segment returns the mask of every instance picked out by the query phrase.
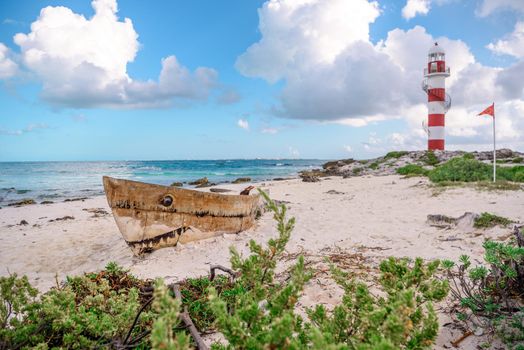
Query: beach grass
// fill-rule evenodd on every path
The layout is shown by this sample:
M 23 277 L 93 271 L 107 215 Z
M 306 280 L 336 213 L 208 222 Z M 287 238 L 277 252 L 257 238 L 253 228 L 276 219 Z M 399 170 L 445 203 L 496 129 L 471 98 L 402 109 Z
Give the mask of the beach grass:
M 514 222 L 507 218 L 490 213 L 484 211 L 479 217 L 475 218 L 474 223 L 474 228 L 490 228 L 498 226 L 506 227 Z

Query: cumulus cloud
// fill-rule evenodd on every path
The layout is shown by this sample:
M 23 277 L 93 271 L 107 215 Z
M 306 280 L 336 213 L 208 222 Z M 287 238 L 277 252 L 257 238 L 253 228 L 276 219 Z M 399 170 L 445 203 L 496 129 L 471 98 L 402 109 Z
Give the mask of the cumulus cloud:
M 239 119 L 237 122 L 238 127 L 239 127 L 245 130 L 249 130 L 249 124 L 247 120 L 243 119 Z
M 406 5 L 403 7 L 402 12 L 402 16 L 406 19 L 410 19 L 415 17 L 419 14 L 424 15 L 428 14 L 428 13 L 430 9 L 430 0 L 407 0 Z
M 350 153 L 353 152 L 353 148 L 349 145 L 344 145 L 343 148 L 346 152 Z
M 9 48 L 2 43 L 0 43 L 0 79 L 5 79 L 11 77 L 15 75 L 18 69 L 17 64 L 13 60 L 9 58 L 10 54 Z
M 31 33 L 17 33 L 13 39 L 20 48 L 22 61 L 25 68 L 32 72 L 43 83 L 42 98 L 55 105 L 71 107 L 96 107 L 100 106 L 121 107 L 154 107 L 171 105 L 176 99 L 202 99 L 207 97 L 210 89 L 216 84 L 217 74 L 213 69 L 201 67 L 191 71 L 180 63 L 174 55 L 163 59 L 158 81 L 135 81 L 127 74 L 127 64 L 135 59 L 139 47 L 138 36 L 129 17 L 120 22 L 117 13 L 117 0 L 93 0 L 92 4 L 95 14 L 89 19 L 63 6 L 43 8 L 37 20 L 31 24 Z
M 385 39 L 375 44 L 369 40 L 369 28 L 380 13 L 377 3 L 365 0 L 351 1 L 311 1 L 269 0 L 259 10 L 261 39 L 249 47 L 237 58 L 236 67 L 243 75 L 262 78 L 270 82 L 282 81 L 283 86 L 278 101 L 272 108 L 273 114 L 285 118 L 313 120 L 357 127 L 392 119 L 404 119 L 408 125 L 406 131 L 383 136 L 381 143 L 373 143 L 373 134 L 363 147 L 376 151 L 388 145 L 425 148 L 427 137 L 422 124 L 427 118 L 426 95 L 421 89 L 422 71 L 426 65 L 428 50 L 436 40 L 446 51 L 446 60 L 452 75 L 445 81 L 452 100 L 452 107 L 447 116 L 448 141 L 458 144 L 477 144 L 490 138 L 486 122 L 473 117 L 489 103 L 496 100 L 500 110 L 500 137 L 507 142 L 520 142 L 509 129 L 521 126 L 520 104 L 524 99 L 524 60 L 521 59 L 509 67 L 502 68 L 485 66 L 478 62 L 465 42 L 444 37 L 434 37 L 421 26 L 416 26 L 408 30 L 392 29 Z M 513 32 L 490 46 L 493 50 L 521 57 L 520 47 L 524 29 L 519 21 Z M 363 13 L 359 19 L 331 27 L 323 25 L 331 13 L 335 24 L 340 16 L 350 16 L 355 13 Z M 340 38 L 340 28 L 347 25 L 344 32 L 350 34 Z M 431 4 L 442 5 L 447 0 L 436 0 Z M 482 5 L 489 5 L 487 0 Z
M 497 54 L 504 54 L 513 56 L 519 58 L 524 58 L 524 21 L 520 21 L 516 23 L 516 24 L 513 32 L 503 39 L 498 40 L 496 43 L 491 43 L 487 45 L 487 48 Z
M 236 61 L 236 68 L 246 76 L 263 78 L 270 82 L 275 82 L 294 73 L 297 69 L 306 70 L 318 64 L 331 64 L 339 54 L 347 48 L 349 44 L 359 41 L 367 41 L 369 37 L 369 26 L 379 15 L 379 7 L 377 2 L 364 0 L 334 0 L 330 1 L 310 0 L 304 1 L 270 0 L 265 3 L 259 11 L 259 29 L 262 35 L 262 39 L 248 48 Z
M 354 126 L 362 126 L 374 121 L 401 117 L 402 110 L 424 99 L 419 84 L 414 82 L 422 80 L 422 70 L 426 63 L 428 49 L 436 39 L 449 50 L 448 62 L 453 68 L 454 75 L 449 81 L 451 85 L 457 79 L 461 70 L 475 61 L 465 42 L 443 38 L 434 38 L 419 26 L 407 31 L 396 29 L 391 31 L 385 40 L 374 45 L 369 39 L 369 27 L 380 13 L 377 3 L 365 0 L 345 1 L 328 1 L 312 0 L 306 1 L 270 0 L 259 9 L 261 38 L 237 58 L 236 67 L 245 76 L 262 78 L 270 82 L 281 80 L 285 82 L 278 104 L 273 107 L 272 112 L 280 117 L 338 122 Z M 327 18 L 332 18 L 334 25 L 327 25 Z
M 477 14 L 482 17 L 488 16 L 498 10 L 514 10 L 524 12 L 524 2 L 521 0 L 483 0 L 478 9 L 477 10 Z

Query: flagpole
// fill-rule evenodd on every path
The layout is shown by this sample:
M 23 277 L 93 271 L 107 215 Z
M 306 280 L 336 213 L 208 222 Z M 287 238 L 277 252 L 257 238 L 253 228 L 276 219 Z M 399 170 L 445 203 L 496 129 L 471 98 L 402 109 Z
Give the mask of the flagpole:
M 496 182 L 496 142 L 495 123 L 495 113 L 494 102 L 493 105 L 493 182 Z

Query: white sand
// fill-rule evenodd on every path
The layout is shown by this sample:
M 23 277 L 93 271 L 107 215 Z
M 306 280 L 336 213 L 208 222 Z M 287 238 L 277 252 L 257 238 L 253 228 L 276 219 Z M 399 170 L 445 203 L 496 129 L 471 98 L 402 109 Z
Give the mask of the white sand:
M 422 257 L 426 259 L 445 258 L 457 259 L 461 254 L 470 254 L 478 262 L 482 261 L 482 242 L 488 238 L 501 240 L 509 237 L 510 229 L 498 228 L 465 232 L 458 229 L 444 230 L 429 226 L 426 222 L 427 214 L 443 214 L 457 217 L 468 211 L 478 213 L 486 211 L 524 222 L 524 191 L 495 192 L 479 191 L 468 188 L 449 189 L 436 196 L 423 178 L 402 179 L 398 176 L 383 177 L 327 178 L 317 183 L 306 183 L 296 180 L 263 183 L 257 185 L 269 191 L 272 198 L 289 202 L 290 215 L 297 217 L 297 224 L 288 247 L 289 254 L 302 251 L 319 255 L 338 249 L 349 252 L 361 252 L 375 262 L 386 256 Z M 111 260 L 129 268 L 136 275 L 143 278 L 163 277 L 168 282 L 208 273 L 210 264 L 228 264 L 229 247 L 233 245 L 247 253 L 247 242 L 251 239 L 265 241 L 276 234 L 271 215 L 266 213 L 259 221 L 257 227 L 237 235 L 229 235 L 159 250 L 143 258 L 134 258 L 121 236 L 111 215 L 97 217 L 82 209 L 102 208 L 110 212 L 104 196 L 80 201 L 20 207 L 5 207 L 0 210 L 0 276 L 10 273 L 25 274 L 43 291 L 55 284 L 55 274 L 60 281 L 67 275 L 102 269 Z M 327 278 L 311 280 L 302 302 L 307 305 L 318 303 L 333 303 L 337 298 L 337 291 Z M 444 327 L 438 341 L 439 348 L 460 335 L 460 331 L 452 332 Z M 470 337 L 461 344 L 464 349 L 470 348 L 475 340 Z M 48 222 L 67 215 L 73 216 L 74 220 Z M 247 185 L 220 185 L 238 191 Z M 325 193 L 334 189 L 344 194 Z M 21 220 L 26 220 L 30 225 L 19 225 Z

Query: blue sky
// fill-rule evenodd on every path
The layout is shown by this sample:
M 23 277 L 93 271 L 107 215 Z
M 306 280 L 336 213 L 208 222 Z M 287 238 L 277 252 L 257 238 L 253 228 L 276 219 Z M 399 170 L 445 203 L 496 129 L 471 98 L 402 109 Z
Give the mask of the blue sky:
M 524 65 L 524 30 L 518 29 L 524 18 L 524 7 L 520 0 L 403 0 L 374 2 L 365 0 L 251 1 L 127 1 L 97 0 L 97 6 L 89 1 L 23 1 L 0 2 L 0 98 L 0 161 L 51 160 L 130 160 L 141 159 L 281 158 L 290 157 L 329 159 L 372 156 L 393 149 L 419 149 L 425 147 L 425 136 L 420 124 L 426 117 L 425 96 L 419 89 L 426 52 L 432 42 L 438 39 L 447 51 L 453 76 L 449 89 L 454 105 L 447 116 L 448 148 L 490 149 L 489 121 L 475 118 L 475 112 L 495 100 L 500 109 L 501 131 L 498 137 L 503 146 L 522 149 L 524 140 L 517 131 L 524 126 L 523 72 L 518 68 Z

